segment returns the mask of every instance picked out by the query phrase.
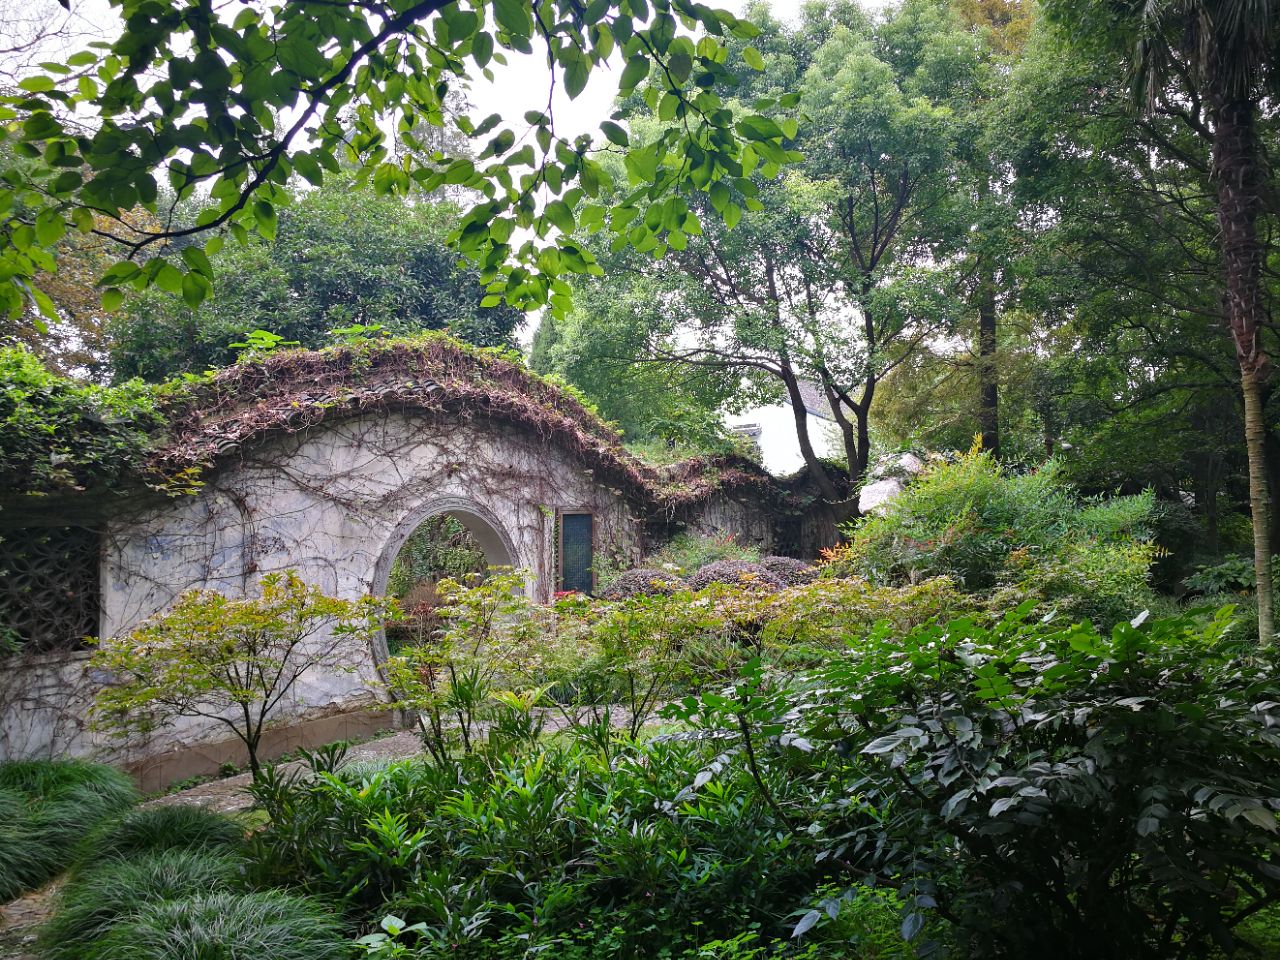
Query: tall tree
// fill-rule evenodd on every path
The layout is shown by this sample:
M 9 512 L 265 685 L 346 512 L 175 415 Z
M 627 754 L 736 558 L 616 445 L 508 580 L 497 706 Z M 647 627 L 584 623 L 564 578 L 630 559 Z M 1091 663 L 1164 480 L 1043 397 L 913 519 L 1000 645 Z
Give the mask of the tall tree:
M 1205 106 L 1212 145 L 1212 169 L 1223 274 L 1225 313 L 1236 351 L 1242 389 L 1253 533 L 1260 641 L 1270 644 L 1275 637 L 1270 518 L 1271 503 L 1267 473 L 1264 386 L 1270 368 L 1263 335 L 1268 321 L 1262 278 L 1264 246 L 1258 227 L 1264 212 L 1265 158 L 1259 136 L 1259 111 L 1280 80 L 1277 40 L 1280 35 L 1280 2 L 1271 0 L 1046 0 L 1045 10 L 1084 43 L 1120 51 L 1129 66 L 1135 98 L 1145 111 L 1187 112 Z
M 318 189 L 299 191 L 280 207 L 275 238 L 231 245 L 209 258 L 219 297 L 193 305 L 177 295 L 153 288 L 134 298 L 108 325 L 111 366 L 116 379 L 138 376 L 152 380 L 232 362 L 238 351 L 230 345 L 261 328 L 312 349 L 333 341 L 335 329 L 378 326 L 393 336 L 443 328 L 463 340 L 483 346 L 511 346 L 524 315 L 504 304 L 481 308 L 485 292 L 475 269 L 462 266 L 446 241 L 459 210 L 456 204 L 377 195 L 367 186 L 338 177 Z
M 840 513 L 857 516 L 860 485 L 871 453 L 870 413 L 881 380 L 922 342 L 950 326 L 957 234 L 953 210 L 955 112 L 936 92 L 975 68 L 980 51 L 942 5 L 922 0 L 877 21 L 853 4 L 808 9 L 800 27 L 791 30 L 752 10 L 751 17 L 762 24 L 760 73 L 740 77 L 740 96 L 768 99 L 802 76 L 804 124 L 778 127 L 805 161 L 782 175 L 778 166 L 791 155 L 766 148 L 752 151 L 744 175 L 663 213 L 675 229 L 668 235 L 664 259 L 637 268 L 677 327 L 674 337 L 665 329 L 648 343 L 650 359 L 736 375 L 762 397 L 785 398 L 793 408 L 800 451 L 818 490 Z M 805 393 L 816 386 L 837 425 L 849 471 L 834 471 L 818 456 L 812 442 Z M 632 135 L 644 138 L 644 124 L 633 124 Z

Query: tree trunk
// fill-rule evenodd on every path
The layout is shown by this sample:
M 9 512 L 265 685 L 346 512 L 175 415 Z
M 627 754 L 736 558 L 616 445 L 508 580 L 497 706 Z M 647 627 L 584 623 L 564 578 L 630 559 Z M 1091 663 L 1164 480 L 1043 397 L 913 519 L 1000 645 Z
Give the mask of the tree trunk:
M 1244 396 L 1246 445 L 1248 453 L 1250 499 L 1251 503 L 1259 635 L 1260 640 L 1265 646 L 1275 639 L 1273 583 L 1270 567 L 1270 500 L 1265 453 L 1265 436 L 1266 428 L 1256 374 L 1250 367 L 1241 370 Z
M 990 265 L 984 262 L 980 267 L 981 279 L 978 294 L 978 312 L 979 326 L 978 339 L 980 399 L 979 421 L 982 449 L 998 459 L 1000 451 L 998 407 L 999 403 L 998 373 L 996 360 L 997 337 L 996 285 Z
M 803 396 L 798 379 L 791 370 L 784 368 L 781 376 L 793 413 L 801 455 L 822 496 L 833 504 L 844 500 L 844 492 L 837 489 L 828 472 L 818 458 L 812 444 L 808 428 L 808 418 Z
M 1261 381 L 1267 372 L 1267 359 L 1262 338 L 1264 311 L 1261 289 L 1262 246 L 1257 233 L 1257 220 L 1261 207 L 1258 171 L 1260 150 L 1257 138 L 1255 105 L 1245 98 L 1215 97 L 1213 156 L 1218 195 L 1218 218 L 1227 295 L 1227 313 L 1241 371 L 1252 519 L 1260 643 L 1268 644 L 1274 640 L 1273 592 L 1270 571 L 1270 499 L 1265 456 L 1266 427 L 1262 403 Z

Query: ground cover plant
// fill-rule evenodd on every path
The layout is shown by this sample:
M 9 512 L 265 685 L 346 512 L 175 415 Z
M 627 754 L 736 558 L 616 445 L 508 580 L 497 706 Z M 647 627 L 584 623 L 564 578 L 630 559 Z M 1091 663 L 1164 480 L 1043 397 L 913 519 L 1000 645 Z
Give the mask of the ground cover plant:
M 147 904 L 215 893 L 238 887 L 243 873 L 243 863 L 237 856 L 197 849 L 168 849 L 134 853 L 125 858 L 91 865 L 74 877 L 60 890 L 53 917 L 40 931 L 39 938 L 42 955 L 50 960 L 83 960 L 88 957 L 108 955 L 100 943 L 116 926 L 126 921 Z
M 39 930 L 39 955 L 48 960 L 198 960 L 202 958 L 346 958 L 353 953 L 348 933 L 322 904 L 280 890 L 255 888 L 249 883 L 245 823 L 198 806 L 168 805 L 132 809 L 99 825 L 78 847 L 79 860 L 56 896 L 53 917 Z
M 81 761 L 30 760 L 0 763 L 0 903 L 40 886 L 57 875 L 72 862 L 77 844 L 86 831 L 135 802 L 139 795 L 127 775 L 110 767 Z
M 223 852 L 234 851 L 244 839 L 245 826 L 234 818 L 200 807 L 180 804 L 132 809 L 101 823 L 85 835 L 75 848 L 75 865 L 77 869 L 87 869 L 110 859 L 127 859 L 143 853 L 158 853 L 173 849 Z

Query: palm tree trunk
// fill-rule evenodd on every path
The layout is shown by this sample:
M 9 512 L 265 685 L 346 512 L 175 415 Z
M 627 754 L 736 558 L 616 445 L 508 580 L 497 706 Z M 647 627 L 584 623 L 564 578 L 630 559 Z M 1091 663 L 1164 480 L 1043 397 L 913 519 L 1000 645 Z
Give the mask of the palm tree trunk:
M 1253 534 L 1259 637 L 1264 646 L 1275 639 L 1273 583 L 1270 568 L 1270 498 L 1265 456 L 1265 424 L 1256 372 L 1246 367 L 1242 372 L 1242 385 L 1244 394 L 1245 424 Z
M 1260 643 L 1268 644 L 1274 640 L 1273 588 L 1270 571 L 1270 498 L 1266 466 L 1266 432 L 1260 382 L 1267 372 L 1267 358 L 1262 339 L 1264 312 L 1260 278 L 1263 251 L 1256 228 L 1261 207 L 1259 184 L 1259 152 L 1255 106 L 1247 99 L 1219 97 L 1214 99 L 1214 128 L 1213 159 L 1218 192 L 1218 219 L 1227 292 L 1227 313 L 1241 371 L 1252 519 Z

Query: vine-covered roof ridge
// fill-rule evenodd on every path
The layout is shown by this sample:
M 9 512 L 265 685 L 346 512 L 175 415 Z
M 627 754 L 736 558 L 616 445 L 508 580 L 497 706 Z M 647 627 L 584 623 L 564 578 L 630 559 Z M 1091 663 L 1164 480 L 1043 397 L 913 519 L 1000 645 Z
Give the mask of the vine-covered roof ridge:
M 168 410 L 169 436 L 150 456 L 149 470 L 160 479 L 211 468 L 246 446 L 278 433 L 296 433 L 325 421 L 380 410 L 396 410 L 466 418 L 481 416 L 527 430 L 542 439 L 556 442 L 602 480 L 632 500 L 652 508 L 679 508 L 696 502 L 717 491 L 783 496 L 783 487 L 757 464 L 740 457 L 697 458 L 666 468 L 651 467 L 626 450 L 617 431 L 568 390 L 530 370 L 503 350 L 470 347 L 442 334 L 432 333 L 409 339 L 377 340 L 316 350 L 287 350 L 224 368 L 178 394 Z
M 111 447 L 112 469 L 85 469 L 75 482 L 43 483 L 40 474 L 14 475 L 0 502 L 5 526 L 47 522 L 68 505 L 76 515 L 111 511 L 113 500 L 101 494 L 135 495 L 149 489 L 178 496 L 198 489 L 203 480 L 246 450 L 275 436 L 299 433 L 324 423 L 379 411 L 399 411 L 466 421 L 483 418 L 523 430 L 566 451 L 604 483 L 644 510 L 673 512 L 693 505 L 718 492 L 782 501 L 789 488 L 755 463 L 742 457 L 702 457 L 659 469 L 642 461 L 623 447 L 620 433 L 568 389 L 529 370 L 516 354 L 491 348 L 473 348 L 438 332 L 405 339 L 377 339 L 314 350 L 296 349 L 250 355 L 230 367 L 148 388 L 147 419 L 131 428 L 129 442 Z M 43 433 L 43 451 L 25 451 L 43 460 L 60 461 L 90 438 L 79 436 L 86 428 L 63 419 L 59 430 Z M 76 382 L 46 375 L 69 389 Z

